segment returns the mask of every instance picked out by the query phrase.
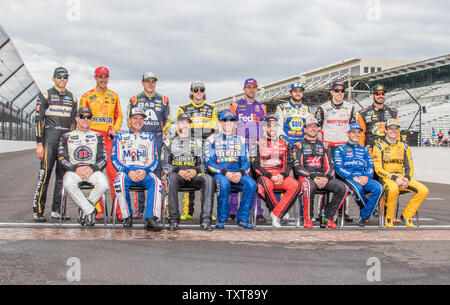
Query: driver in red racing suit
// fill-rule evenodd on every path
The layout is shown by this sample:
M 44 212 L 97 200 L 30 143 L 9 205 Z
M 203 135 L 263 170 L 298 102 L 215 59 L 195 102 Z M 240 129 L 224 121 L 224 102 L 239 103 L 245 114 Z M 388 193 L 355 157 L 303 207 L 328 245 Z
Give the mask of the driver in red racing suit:
M 268 117 L 265 122 L 264 127 L 264 137 L 254 144 L 254 150 L 256 154 L 252 161 L 252 165 L 257 177 L 258 194 L 264 199 L 269 210 L 272 221 L 273 227 L 281 227 L 280 220 L 286 216 L 288 211 L 294 204 L 297 197 L 301 191 L 301 186 L 294 178 L 289 176 L 289 174 L 293 167 L 290 145 L 288 141 L 277 136 L 279 125 L 276 117 Z M 279 200 L 275 197 L 274 190 L 281 190 L 285 191 L 285 195 Z

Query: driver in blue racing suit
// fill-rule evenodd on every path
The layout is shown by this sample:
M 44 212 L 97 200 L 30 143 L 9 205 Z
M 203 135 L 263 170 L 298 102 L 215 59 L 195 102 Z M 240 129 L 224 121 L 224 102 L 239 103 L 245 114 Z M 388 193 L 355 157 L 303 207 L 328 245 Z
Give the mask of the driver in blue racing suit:
M 358 223 L 359 227 L 364 227 L 365 223 L 369 219 L 373 212 L 382 195 L 383 191 L 382 185 L 373 179 L 374 173 L 374 165 L 368 148 L 358 144 L 361 134 L 363 130 L 360 125 L 356 123 L 349 124 L 348 136 L 349 140 L 345 145 L 337 146 L 334 153 L 334 159 L 335 169 L 337 173 L 347 185 L 351 191 L 360 209 L 360 219 Z M 366 199 L 366 193 L 370 193 L 370 197 Z
M 255 181 L 248 174 L 251 165 L 247 156 L 245 138 L 232 134 L 236 126 L 236 118 L 230 110 L 225 110 L 220 117 L 222 132 L 207 138 L 204 145 L 204 153 L 207 169 L 212 173 L 219 188 L 217 214 L 218 222 L 216 226 L 217 229 L 223 229 L 229 215 L 230 208 L 229 199 L 230 188 L 242 190 L 243 193 L 237 214 L 237 225 L 244 228 L 251 229 L 254 227 L 249 223 L 250 210 L 255 196 L 257 186 Z
M 161 197 L 162 187 L 161 180 L 154 173 L 158 165 L 158 152 L 155 137 L 151 134 L 141 132 L 146 114 L 141 108 L 135 108 L 130 111 L 128 122 L 131 130 L 127 133 L 118 133 L 115 137 L 111 154 L 112 162 L 118 173 L 114 184 L 116 196 L 118 200 L 124 221 L 124 227 L 132 227 L 132 210 L 129 189 L 130 186 L 138 186 L 143 187 L 148 190 L 147 199 L 147 203 L 145 211 L 145 229 L 159 232 L 162 228 L 158 218 L 161 214 Z

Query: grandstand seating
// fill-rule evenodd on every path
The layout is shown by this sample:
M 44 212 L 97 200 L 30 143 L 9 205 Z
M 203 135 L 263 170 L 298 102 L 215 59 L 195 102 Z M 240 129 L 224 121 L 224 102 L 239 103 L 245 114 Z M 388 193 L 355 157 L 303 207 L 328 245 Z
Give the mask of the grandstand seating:
M 408 90 L 422 106 L 426 106 L 426 113 L 422 113 L 422 139 L 431 138 L 433 128 L 437 133 L 440 129 L 447 137 L 447 132 L 450 128 L 450 83 L 442 83 Z M 402 130 L 409 127 L 419 107 L 404 90 L 395 90 L 397 91 L 388 92 L 386 104 L 398 109 L 400 126 Z M 361 96 L 355 97 L 364 108 L 373 103 L 371 97 L 366 95 L 363 99 Z M 419 118 L 417 117 L 410 130 L 415 131 L 419 131 Z

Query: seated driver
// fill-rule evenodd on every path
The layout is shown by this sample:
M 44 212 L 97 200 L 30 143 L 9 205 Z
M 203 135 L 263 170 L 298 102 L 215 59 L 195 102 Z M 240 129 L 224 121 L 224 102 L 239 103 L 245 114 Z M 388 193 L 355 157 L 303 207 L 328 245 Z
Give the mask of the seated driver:
M 81 225 L 92 226 L 95 224 L 95 218 L 97 211 L 94 205 L 108 189 L 108 181 L 106 176 L 101 172 L 106 166 L 107 156 L 102 135 L 89 129 L 93 116 L 91 111 L 88 107 L 83 107 L 78 110 L 76 118 L 76 128 L 73 132 L 66 133 L 61 137 L 59 146 L 58 155 L 59 161 L 66 172 L 63 179 L 63 183 L 64 189 L 79 207 L 79 214 L 78 221 Z M 87 199 L 80 189 L 79 184 L 84 181 L 94 186 Z

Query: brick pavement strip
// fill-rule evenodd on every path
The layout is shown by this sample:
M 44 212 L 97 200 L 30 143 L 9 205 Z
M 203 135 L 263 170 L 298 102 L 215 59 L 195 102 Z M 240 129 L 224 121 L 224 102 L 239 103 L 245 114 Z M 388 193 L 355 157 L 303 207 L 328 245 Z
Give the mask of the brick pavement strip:
M 250 231 L 239 229 L 235 230 L 231 229 L 221 231 L 217 230 L 212 232 L 208 232 L 199 230 L 185 229 L 174 232 L 163 231 L 161 232 L 150 232 L 143 230 L 110 229 L 86 228 L 67 229 L 63 228 L 0 228 L 0 240 L 104 240 L 127 241 L 211 241 L 234 242 L 264 242 L 287 243 L 332 242 L 381 242 L 404 241 L 450 241 L 450 230 L 370 230 L 337 231 L 327 230 L 256 230 Z

